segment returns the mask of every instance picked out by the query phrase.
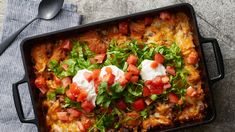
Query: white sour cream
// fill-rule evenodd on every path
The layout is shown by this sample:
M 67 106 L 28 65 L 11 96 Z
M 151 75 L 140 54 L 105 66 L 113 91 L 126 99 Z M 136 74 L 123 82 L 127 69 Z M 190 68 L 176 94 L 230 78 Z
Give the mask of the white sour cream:
M 95 107 L 95 103 L 97 95 L 95 91 L 94 81 L 92 79 L 89 83 L 87 80 L 84 75 L 84 73 L 89 72 L 87 73 L 92 73 L 92 72 L 86 69 L 82 69 L 84 70 L 79 70 L 73 78 L 72 81 L 74 82 L 80 87 L 85 89 L 88 95 L 87 96 L 86 100 L 92 102 L 92 103 Z
M 102 67 L 100 74 L 100 77 L 101 79 L 107 74 L 106 69 L 108 67 L 110 67 L 112 69 L 112 73 L 115 77 L 115 81 L 117 81 L 123 77 L 124 77 L 124 72 L 116 66 L 112 65 L 108 65 L 110 66 L 106 66 Z
M 161 64 L 157 64 L 159 65 L 155 68 L 152 68 L 151 65 L 154 61 L 152 60 L 145 60 L 141 62 L 141 64 L 142 68 L 140 73 L 141 77 L 144 81 L 148 80 L 152 80 L 153 79 L 157 76 L 166 75 L 166 71 L 165 67 Z

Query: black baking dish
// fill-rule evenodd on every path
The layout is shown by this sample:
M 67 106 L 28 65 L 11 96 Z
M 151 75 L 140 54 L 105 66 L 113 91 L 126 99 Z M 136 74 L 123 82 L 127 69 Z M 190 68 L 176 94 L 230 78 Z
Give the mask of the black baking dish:
M 105 25 L 107 24 L 116 23 L 123 20 L 137 18 L 145 16 L 152 15 L 156 14 L 162 11 L 176 12 L 181 11 L 187 14 L 190 19 L 190 23 L 193 31 L 194 42 L 198 51 L 200 59 L 200 67 L 202 72 L 201 76 L 205 83 L 204 85 L 206 97 L 206 99 L 208 106 L 207 110 L 207 114 L 204 120 L 200 122 L 190 122 L 185 124 L 177 125 L 173 127 L 168 127 L 161 130 L 164 131 L 171 131 L 183 128 L 195 126 L 208 123 L 214 120 L 216 116 L 216 113 L 212 94 L 212 90 L 211 88 L 212 84 L 219 80 L 223 79 L 224 75 L 224 68 L 223 61 L 220 49 L 217 40 L 213 38 L 204 38 L 200 35 L 197 24 L 195 15 L 195 11 L 191 5 L 186 3 L 181 3 L 183 4 L 179 4 L 161 8 L 128 15 L 110 19 L 92 23 L 70 28 L 31 37 L 27 38 L 22 41 L 20 46 L 21 50 L 22 58 L 25 70 L 25 75 L 23 79 L 13 84 L 13 94 L 15 105 L 19 118 L 22 123 L 32 123 L 36 125 L 39 131 L 47 131 L 45 125 L 45 118 L 41 109 L 41 103 L 39 99 L 39 95 L 35 89 L 35 86 L 33 82 L 34 78 L 33 72 L 30 52 L 33 44 L 36 43 L 47 40 L 55 40 L 59 37 L 63 37 L 70 36 L 77 33 L 93 28 Z M 28 83 L 28 86 L 35 116 L 35 119 L 28 119 L 24 116 L 20 98 L 18 86 L 23 83 Z M 204 55 L 202 51 L 202 43 L 212 43 L 215 56 L 218 72 L 218 76 L 211 78 L 209 78 L 208 72 L 205 61 Z

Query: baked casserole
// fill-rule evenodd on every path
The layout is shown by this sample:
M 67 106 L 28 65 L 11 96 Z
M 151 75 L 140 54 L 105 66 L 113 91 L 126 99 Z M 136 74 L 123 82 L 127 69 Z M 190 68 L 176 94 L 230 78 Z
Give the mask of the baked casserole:
M 46 125 L 51 132 L 62 132 L 66 131 L 70 132 L 81 131 L 123 131 L 127 129 L 131 131 L 147 131 L 153 128 L 159 129 L 193 121 L 201 121 L 205 117 L 206 105 L 200 74 L 198 53 L 193 41 L 193 35 L 188 16 L 181 12 L 174 13 L 162 12 L 155 16 L 123 21 L 116 24 L 101 27 L 80 33 L 70 38 L 58 40 L 54 42 L 49 41 L 35 44 L 31 52 L 32 60 L 34 65 L 35 81 L 35 85 L 40 91 L 40 95 L 42 102 L 42 108 L 46 117 Z

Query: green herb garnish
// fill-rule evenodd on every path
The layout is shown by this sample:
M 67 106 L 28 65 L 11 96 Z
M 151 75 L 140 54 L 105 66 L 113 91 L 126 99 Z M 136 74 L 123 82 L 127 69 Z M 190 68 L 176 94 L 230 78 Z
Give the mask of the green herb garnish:
M 65 105 L 63 107 L 65 108 L 70 107 L 74 107 L 78 109 L 81 109 L 81 104 L 75 101 L 70 100 L 67 96 L 65 99 Z

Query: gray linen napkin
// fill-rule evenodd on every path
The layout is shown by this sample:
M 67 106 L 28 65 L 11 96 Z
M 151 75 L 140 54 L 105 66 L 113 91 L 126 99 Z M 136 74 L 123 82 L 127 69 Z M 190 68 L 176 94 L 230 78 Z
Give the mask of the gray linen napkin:
M 38 131 L 34 125 L 20 123 L 14 105 L 12 94 L 12 84 L 20 80 L 24 76 L 25 72 L 23 66 L 20 52 L 19 45 L 23 38 L 34 35 L 52 31 L 65 28 L 79 25 L 81 22 L 81 15 L 76 14 L 77 6 L 72 4 L 64 4 L 62 12 L 58 16 L 52 20 L 48 21 L 42 20 L 38 20 L 33 23 L 29 26 L 23 31 L 6 51 L 0 57 L 0 132 L 25 132 Z M 36 16 L 37 12 L 37 8 L 40 1 L 38 0 L 8 0 L 8 2 L 5 13 L 5 17 L 1 39 L 4 39 Z M 33 117 L 32 105 L 29 97 L 29 93 L 27 89 L 27 85 L 25 84 L 19 87 L 24 111 L 26 117 Z

